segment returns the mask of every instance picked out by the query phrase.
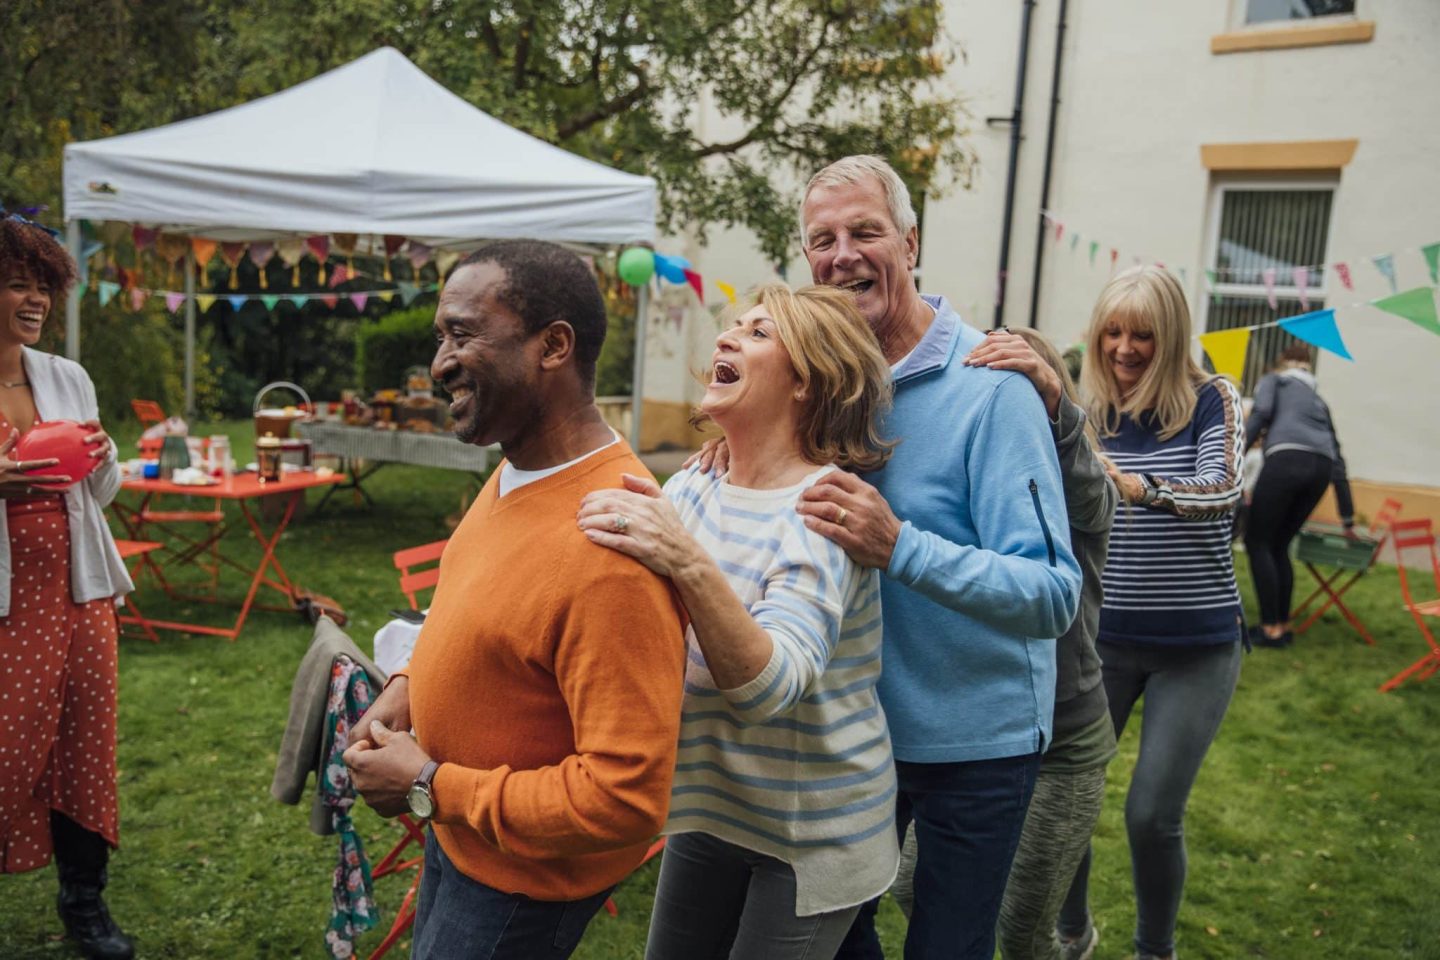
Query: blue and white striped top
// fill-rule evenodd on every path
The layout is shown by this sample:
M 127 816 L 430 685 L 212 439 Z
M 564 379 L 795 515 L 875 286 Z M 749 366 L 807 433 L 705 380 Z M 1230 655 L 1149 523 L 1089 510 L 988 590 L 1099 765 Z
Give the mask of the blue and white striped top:
M 1174 437 L 1161 441 L 1152 414 L 1122 418 L 1118 435 L 1102 438 L 1103 451 L 1122 472 L 1147 475 L 1157 484 L 1157 499 L 1146 507 L 1121 503 L 1111 528 L 1109 556 L 1103 572 L 1103 598 L 1098 639 L 1131 645 L 1207 645 L 1240 640 L 1241 605 L 1234 574 L 1230 540 L 1234 511 L 1242 498 L 1244 435 L 1240 398 L 1232 383 L 1217 377 L 1197 388 L 1197 404 L 1191 422 Z
M 681 734 L 666 835 L 699 831 L 791 864 L 797 878 L 797 915 L 808 916 L 853 906 L 879 895 L 892 884 L 899 860 L 894 821 L 896 786 L 888 730 L 875 688 L 882 667 L 879 571 L 859 568 L 837 545 L 806 528 L 794 507 L 802 491 L 831 468 L 820 469 L 795 486 L 770 491 L 741 488 L 693 468 L 674 475 L 664 488 L 690 532 L 715 560 L 736 593 L 775 645 L 771 660 L 756 678 L 738 689 L 719 690 L 690 630 Z

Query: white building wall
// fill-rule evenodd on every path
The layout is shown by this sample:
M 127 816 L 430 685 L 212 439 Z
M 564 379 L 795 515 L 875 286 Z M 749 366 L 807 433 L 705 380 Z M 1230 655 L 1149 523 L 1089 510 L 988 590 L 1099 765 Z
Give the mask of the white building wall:
M 1201 162 L 1201 144 L 1357 139 L 1359 148 L 1339 175 L 1326 260 L 1349 262 L 1357 289 L 1347 292 L 1328 271 L 1326 297 L 1356 362 L 1323 357 L 1318 370 L 1354 478 L 1440 487 L 1440 441 L 1433 435 L 1440 408 L 1432 383 L 1440 358 L 1440 337 L 1372 308 L 1348 306 L 1390 293 L 1386 282 L 1370 263 L 1371 255 L 1394 253 L 1400 290 L 1430 282 L 1418 247 L 1440 239 L 1440 194 L 1435 177 L 1440 149 L 1440 3 L 1435 0 L 1357 0 L 1357 18 L 1375 22 L 1374 39 L 1361 43 L 1212 55 L 1209 40 L 1243 21 L 1243 0 L 1157 4 L 1150 0 L 1071 0 L 1069 11 L 1049 207 L 1062 215 L 1068 235 L 1059 243 L 1046 239 L 1036 325 L 1062 346 L 1079 338 L 1110 269 L 1109 248 L 1118 248 L 1121 268 L 1138 257 L 1184 271 L 1198 333 L 1204 329 L 1213 179 Z M 1022 5 L 1011 0 L 948 0 L 946 27 L 963 48 L 946 81 L 967 100 L 979 166 L 972 189 L 926 201 L 921 260 L 921 289 L 947 296 L 972 324 L 988 329 L 994 317 L 1010 130 L 1002 124 L 987 126 L 984 118 L 1010 115 L 1014 95 Z M 1024 326 L 1029 320 L 1059 0 L 1038 0 L 1033 15 L 1004 323 Z M 704 275 L 744 287 L 775 275 L 744 230 L 715 232 L 707 248 L 692 247 L 690 256 Z M 796 257 L 787 276 L 793 284 L 809 280 L 803 259 Z M 1103 243 L 1092 267 L 1087 256 L 1090 239 Z M 1082 234 L 1072 253 L 1068 234 Z

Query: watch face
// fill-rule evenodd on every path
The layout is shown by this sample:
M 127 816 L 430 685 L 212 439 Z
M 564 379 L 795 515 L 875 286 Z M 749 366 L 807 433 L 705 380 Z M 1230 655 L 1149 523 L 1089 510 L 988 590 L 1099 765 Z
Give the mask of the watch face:
M 425 786 L 418 784 L 413 784 L 407 794 L 407 800 L 411 811 L 417 818 L 428 819 L 432 816 L 434 806 L 432 797 L 429 791 Z

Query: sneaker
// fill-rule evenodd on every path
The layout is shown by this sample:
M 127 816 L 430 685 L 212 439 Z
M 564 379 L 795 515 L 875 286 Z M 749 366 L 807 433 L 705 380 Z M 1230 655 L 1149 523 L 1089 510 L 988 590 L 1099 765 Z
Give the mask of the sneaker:
M 1087 932 L 1078 938 L 1070 939 L 1060 938 L 1062 960 L 1091 960 L 1099 940 L 1098 929 L 1092 924 Z
M 1252 626 L 1249 631 L 1249 638 L 1252 646 L 1279 649 L 1291 646 L 1294 638 L 1293 632 L 1288 630 L 1278 637 L 1270 637 L 1260 626 Z

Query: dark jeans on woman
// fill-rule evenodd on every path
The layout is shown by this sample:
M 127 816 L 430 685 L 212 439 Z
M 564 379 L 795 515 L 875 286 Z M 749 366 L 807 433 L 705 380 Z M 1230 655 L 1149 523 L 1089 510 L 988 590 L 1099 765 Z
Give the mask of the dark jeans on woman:
M 412 944 L 411 960 L 561 960 L 569 957 L 578 945 L 589 922 L 609 894 L 609 889 L 577 901 L 547 902 L 500 891 L 465 876 L 453 864 L 429 830 L 426 841 L 423 874 L 418 896 Z
M 1183 823 L 1187 799 L 1209 747 L 1216 735 L 1238 681 L 1242 651 L 1238 641 L 1213 645 L 1184 647 L 1130 646 L 1097 642 L 1110 712 L 1118 739 L 1137 700 L 1144 695 L 1140 749 L 1126 801 L 1125 814 L 1137 908 L 1136 951 L 1162 958 L 1174 952 L 1174 932 L 1187 870 Z M 1060 914 L 1059 933 L 1068 939 L 1081 936 L 1089 929 L 1088 886 L 1090 855 L 1086 854 Z
M 1253 493 L 1244 541 L 1260 610 L 1261 624 L 1272 625 L 1285 623 L 1290 619 L 1293 590 L 1293 569 L 1289 554 L 1289 546 L 1331 483 L 1334 463 L 1329 457 L 1303 450 L 1282 450 L 1267 456 Z
M 914 905 L 903 951 L 906 960 L 992 960 L 995 948 L 997 918 L 1040 765 L 1040 752 L 1015 757 L 951 763 L 915 763 L 896 761 L 898 837 L 903 838 L 912 819 L 915 824 L 917 855 L 913 884 Z M 884 955 L 874 927 L 878 898 L 863 905 L 836 957 L 845 960 L 883 960 Z

